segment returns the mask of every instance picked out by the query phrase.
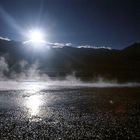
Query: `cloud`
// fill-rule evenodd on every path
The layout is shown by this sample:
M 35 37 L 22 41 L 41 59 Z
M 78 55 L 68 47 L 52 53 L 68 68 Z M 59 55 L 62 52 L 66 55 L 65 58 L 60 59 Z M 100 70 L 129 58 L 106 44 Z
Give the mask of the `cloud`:
M 86 48 L 99 49 L 104 49 L 111 50 L 111 47 L 105 46 L 95 46 L 87 45 L 83 45 L 77 46 L 71 43 L 52 43 L 48 42 L 47 44 L 49 45 L 53 48 L 61 48 L 65 47 L 69 46 L 67 47 L 72 46 L 78 48 Z
M 71 43 L 55 43 L 47 42 L 47 44 L 51 46 L 53 48 L 62 48 L 66 46 L 73 46 L 73 44 Z
M 9 38 L 5 37 L 0 37 L 0 40 L 11 41 Z
M 65 43 L 53 42 L 55 43 L 51 42 L 42 42 L 49 47 L 53 48 L 57 48 L 70 47 L 70 46 L 73 47 L 80 48 L 84 48 L 99 49 L 105 49 L 110 50 L 113 48 L 106 46 L 99 46 L 85 45 L 81 45 L 77 46 L 71 43 Z M 11 41 L 9 38 L 5 37 L 0 37 L 1 40 Z M 23 44 L 26 44 L 31 41 L 24 41 Z
M 86 48 L 99 49 L 104 49 L 111 50 L 111 47 L 101 46 L 96 46 L 84 45 L 80 45 L 82 46 L 77 46 L 77 48 Z

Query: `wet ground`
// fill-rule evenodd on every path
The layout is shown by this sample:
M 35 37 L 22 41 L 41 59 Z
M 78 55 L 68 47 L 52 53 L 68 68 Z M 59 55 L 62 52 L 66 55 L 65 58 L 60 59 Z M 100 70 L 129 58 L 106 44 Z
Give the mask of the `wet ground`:
M 6 90 L 0 91 L 0 140 L 18 140 L 27 139 L 31 140 L 62 139 L 83 139 L 104 140 L 125 139 L 136 140 L 140 139 L 140 88 L 122 88 L 112 88 L 114 87 L 106 88 L 95 88 L 77 87 L 65 88 L 54 87 L 40 90 Z

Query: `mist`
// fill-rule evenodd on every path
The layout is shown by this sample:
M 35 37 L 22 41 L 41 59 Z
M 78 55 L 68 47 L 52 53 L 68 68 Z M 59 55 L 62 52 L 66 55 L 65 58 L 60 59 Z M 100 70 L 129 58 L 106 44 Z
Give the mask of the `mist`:
M 130 83 L 132 82 L 126 83 L 118 83 L 117 80 L 111 80 L 111 81 L 103 77 L 98 76 L 96 79 L 89 82 L 85 82 L 75 77 L 74 71 L 71 75 L 67 75 L 63 80 L 59 78 L 52 79 L 45 73 L 40 70 L 40 68 L 39 61 L 35 61 L 33 64 L 29 64 L 26 60 L 22 60 L 18 63 L 18 67 L 19 71 L 17 72 L 13 69 L 11 69 L 8 63 L 8 59 L 6 57 L 2 56 L 1 58 L 0 56 L 0 90 L 26 90 L 24 89 L 31 90 L 40 90 L 51 87 L 58 87 L 58 86 L 63 88 L 66 87 L 68 88 L 73 87 L 95 87 L 99 88 L 116 87 L 139 87 L 140 85 L 140 83 Z

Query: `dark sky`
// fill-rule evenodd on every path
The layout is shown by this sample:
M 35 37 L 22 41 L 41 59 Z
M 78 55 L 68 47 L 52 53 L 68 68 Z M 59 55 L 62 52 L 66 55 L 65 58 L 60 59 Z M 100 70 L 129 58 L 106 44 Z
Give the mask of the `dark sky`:
M 87 45 L 108 46 L 114 48 L 123 48 L 132 43 L 140 40 L 140 0 L 0 0 L 0 36 L 7 37 L 17 40 L 24 40 L 25 38 L 24 36 L 30 28 L 42 28 L 47 35 L 47 40 L 50 42 L 61 42 L 65 43 L 70 42 L 76 45 Z

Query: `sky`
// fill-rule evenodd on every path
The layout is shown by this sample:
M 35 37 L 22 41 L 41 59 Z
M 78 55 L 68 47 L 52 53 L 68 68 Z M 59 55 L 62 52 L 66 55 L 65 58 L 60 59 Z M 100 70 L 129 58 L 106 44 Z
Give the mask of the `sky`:
M 140 41 L 140 0 L 0 0 L 0 37 L 7 37 L 14 40 L 18 40 L 25 41 L 27 36 L 30 29 L 37 28 L 41 29 L 45 33 L 47 42 L 71 43 L 75 45 L 75 46 L 82 45 L 101 46 L 105 46 L 119 49 L 127 46 L 135 42 Z

